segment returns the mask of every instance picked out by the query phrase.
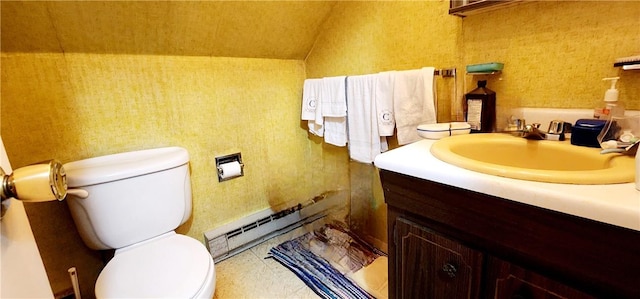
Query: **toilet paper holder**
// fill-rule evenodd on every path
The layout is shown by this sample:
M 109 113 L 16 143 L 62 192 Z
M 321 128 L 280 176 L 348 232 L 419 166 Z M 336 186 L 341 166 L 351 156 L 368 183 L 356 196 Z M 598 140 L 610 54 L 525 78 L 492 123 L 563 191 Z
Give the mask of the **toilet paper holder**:
M 242 176 L 244 175 L 244 165 L 242 161 L 241 153 L 236 153 L 232 154 L 218 157 L 215 157 L 217 171 L 218 173 L 218 178 L 219 182 L 221 182 Z M 225 164 L 233 163 L 238 162 L 240 169 L 240 173 L 234 176 L 225 176 L 224 171 L 222 165 Z

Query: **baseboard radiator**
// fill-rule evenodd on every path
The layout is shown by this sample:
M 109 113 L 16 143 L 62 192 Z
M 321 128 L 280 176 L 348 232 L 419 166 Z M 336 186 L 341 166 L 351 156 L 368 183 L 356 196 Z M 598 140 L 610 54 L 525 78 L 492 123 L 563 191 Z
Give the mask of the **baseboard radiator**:
M 288 232 L 305 224 L 324 217 L 336 203 L 329 200 L 322 200 L 316 201 L 317 198 L 305 204 L 299 204 L 296 206 L 275 212 L 271 209 L 267 209 L 248 216 L 204 233 L 205 243 L 215 262 L 219 262 L 276 236 Z

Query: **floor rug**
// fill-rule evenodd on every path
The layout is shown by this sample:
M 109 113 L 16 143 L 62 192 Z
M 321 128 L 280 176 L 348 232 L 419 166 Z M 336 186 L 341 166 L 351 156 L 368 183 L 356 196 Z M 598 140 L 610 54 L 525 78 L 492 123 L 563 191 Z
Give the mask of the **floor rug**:
M 361 241 L 347 230 L 339 225 L 329 224 L 316 230 L 289 241 L 284 242 L 270 249 L 269 255 L 294 273 L 321 298 L 361 298 L 366 299 L 375 298 L 352 280 L 347 277 L 368 265 L 385 254 Z

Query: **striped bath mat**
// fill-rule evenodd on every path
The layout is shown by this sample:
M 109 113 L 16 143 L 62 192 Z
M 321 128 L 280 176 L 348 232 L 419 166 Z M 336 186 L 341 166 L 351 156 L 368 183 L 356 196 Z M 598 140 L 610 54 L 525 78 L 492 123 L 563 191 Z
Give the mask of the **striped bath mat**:
M 366 299 L 375 298 L 351 280 L 347 276 L 370 264 L 384 253 L 367 245 L 338 225 L 325 225 L 319 229 L 281 244 L 270 249 L 269 255 L 294 273 L 321 298 L 361 298 Z

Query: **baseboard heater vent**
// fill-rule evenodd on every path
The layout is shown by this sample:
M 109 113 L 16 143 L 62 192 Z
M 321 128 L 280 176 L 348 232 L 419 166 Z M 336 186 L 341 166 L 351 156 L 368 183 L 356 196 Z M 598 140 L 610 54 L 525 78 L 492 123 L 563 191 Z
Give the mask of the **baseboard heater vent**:
M 204 233 L 205 243 L 215 262 L 221 261 L 276 236 L 292 230 L 305 224 L 326 216 L 330 206 L 328 201 L 315 202 L 303 207 L 301 204 L 278 212 L 268 209 L 259 212 L 239 220 Z

